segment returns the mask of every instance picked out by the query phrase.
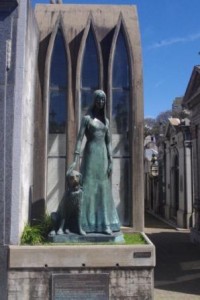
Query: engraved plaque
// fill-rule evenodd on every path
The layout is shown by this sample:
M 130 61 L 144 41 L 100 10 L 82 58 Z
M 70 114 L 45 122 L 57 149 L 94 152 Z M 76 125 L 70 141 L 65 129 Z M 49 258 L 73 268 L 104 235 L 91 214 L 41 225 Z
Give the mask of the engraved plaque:
M 151 256 L 151 252 L 135 252 L 134 254 L 134 258 L 150 258 Z
M 52 300 L 105 300 L 109 300 L 109 274 L 104 273 L 102 274 L 52 274 Z

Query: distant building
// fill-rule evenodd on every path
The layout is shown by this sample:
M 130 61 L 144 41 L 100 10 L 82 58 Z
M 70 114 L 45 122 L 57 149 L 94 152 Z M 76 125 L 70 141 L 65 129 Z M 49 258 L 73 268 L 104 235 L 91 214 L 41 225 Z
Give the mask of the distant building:
M 191 128 L 192 150 L 192 162 L 193 184 L 194 188 L 193 192 L 193 196 L 194 200 L 193 206 L 195 214 L 195 218 L 194 225 L 191 231 L 191 236 L 192 240 L 200 243 L 200 65 L 196 65 L 193 70 L 185 93 L 183 101 L 183 105 L 188 109 L 189 109 L 191 113 L 190 117 L 191 121 Z
M 155 167 L 158 169 L 157 156 L 158 158 L 158 146 L 157 148 L 155 137 L 149 135 L 145 138 L 144 143 L 144 182 L 145 202 L 145 209 L 151 212 L 158 212 L 158 174 L 154 174 L 155 169 L 152 168 Z
M 161 147 L 162 151 L 164 150 L 163 160 L 164 174 L 164 179 L 162 183 L 165 195 L 165 200 L 163 203 L 163 208 L 162 212 L 165 219 L 170 220 L 178 227 L 183 228 L 190 228 L 193 223 L 193 208 L 192 185 L 191 153 L 190 121 L 187 119 L 181 120 L 177 118 L 169 118 L 169 120 L 166 129 L 164 143 Z
M 182 228 L 189 228 L 193 226 L 194 219 L 193 206 L 193 188 L 191 160 L 192 154 L 190 128 L 190 120 L 187 118 L 180 118 L 170 117 L 164 127 L 160 125 L 160 131 L 157 142 L 153 144 L 153 140 L 148 136 L 145 140 L 144 144 L 145 162 L 145 208 L 153 213 L 161 216 L 165 219 L 171 222 L 176 226 Z M 182 104 L 182 97 L 176 97 L 172 106 L 172 114 L 176 115 L 184 116 Z M 157 176 L 153 176 L 153 170 L 156 166 L 151 159 L 152 155 L 156 149 L 156 161 L 158 169 Z
M 190 125 L 189 119 L 181 120 L 177 118 L 169 118 L 164 135 L 161 135 L 156 147 L 151 141 L 145 143 L 144 151 L 145 155 L 145 204 L 146 209 L 158 215 L 171 222 L 176 226 L 182 228 L 188 228 L 192 227 L 194 214 L 193 213 L 192 175 L 191 162 L 191 148 Z M 157 163 L 157 176 L 153 173 Z M 156 164 L 152 157 L 156 155 Z

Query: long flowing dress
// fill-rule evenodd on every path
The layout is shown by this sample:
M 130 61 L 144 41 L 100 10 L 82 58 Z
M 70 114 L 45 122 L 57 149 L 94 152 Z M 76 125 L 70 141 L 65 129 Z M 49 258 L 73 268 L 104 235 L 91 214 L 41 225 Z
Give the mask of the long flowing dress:
M 81 221 L 82 229 L 87 232 L 105 232 L 105 230 L 109 228 L 113 231 L 120 231 L 120 224 L 118 216 L 112 196 L 110 181 L 108 177 L 108 159 L 109 127 L 109 122 L 106 118 L 106 124 L 95 118 L 93 118 L 89 115 L 85 115 L 82 120 L 77 142 L 75 153 L 80 153 L 81 143 L 85 133 L 87 140 L 83 154 L 81 166 L 81 173 L 83 177 L 83 200 L 81 210 Z

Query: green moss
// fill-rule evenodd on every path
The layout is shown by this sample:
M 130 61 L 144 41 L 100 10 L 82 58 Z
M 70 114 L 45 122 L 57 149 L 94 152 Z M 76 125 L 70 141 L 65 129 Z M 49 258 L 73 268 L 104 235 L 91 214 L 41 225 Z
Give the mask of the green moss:
M 124 237 L 125 243 L 126 245 L 139 244 L 146 244 L 146 242 L 143 236 L 141 235 L 143 234 L 137 233 L 124 233 Z

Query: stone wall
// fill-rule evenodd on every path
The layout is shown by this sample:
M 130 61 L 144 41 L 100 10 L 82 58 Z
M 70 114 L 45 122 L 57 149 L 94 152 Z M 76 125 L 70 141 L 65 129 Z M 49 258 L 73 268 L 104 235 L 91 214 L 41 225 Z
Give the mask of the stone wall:
M 16 42 L 16 31 L 17 25 L 18 9 L 13 9 L 12 5 L 8 5 L 0 10 L 0 54 L 0 103 L 0 129 L 1 127 L 0 136 L 0 170 L 1 168 L 0 177 L 0 244 L 9 243 L 10 221 L 11 190 L 12 180 L 12 151 L 13 129 L 13 102 L 15 86 L 15 74 Z
M 24 85 L 23 89 L 22 124 L 22 136 L 21 155 L 22 159 L 21 170 L 21 207 L 23 208 L 21 218 L 20 226 L 19 230 L 22 231 L 25 224 L 29 218 L 29 213 L 30 207 L 32 200 L 33 178 L 33 156 L 34 134 L 34 109 L 35 91 L 36 77 L 37 65 L 38 43 L 38 31 L 33 12 L 30 8 L 28 11 L 27 28 L 27 32 L 25 38 L 25 44 L 26 46 L 24 60 L 25 67 L 24 68 Z
M 0 244 L 15 244 L 19 243 L 20 235 L 25 222 L 28 220 L 28 209 L 30 190 L 32 183 L 32 166 L 33 128 L 34 122 L 33 118 L 34 108 L 34 93 L 38 39 L 38 32 L 29 1 L 21 0 L 18 6 L 16 1 L 9 1 L 0 12 L 0 38 L 1 42 L 0 49 L 0 96 L 1 100 L 0 107 L 0 124 L 1 128 L 0 137 L 1 146 L 0 159 L 1 176 L 0 185 L 0 218 L 1 222 L 0 237 Z
M 70 288 L 83 294 L 84 288 L 88 282 L 93 285 L 93 277 L 88 274 L 107 274 L 108 280 L 104 281 L 101 276 L 101 284 L 107 288 L 107 292 L 110 300 L 141 299 L 153 299 L 154 277 L 153 271 L 155 266 L 155 248 L 145 234 L 142 234 L 146 242 L 145 244 L 131 245 L 99 245 L 101 244 L 89 245 L 85 244 L 79 245 L 35 246 L 9 246 L 8 270 L 8 299 L 55 299 L 50 295 L 53 291 L 53 286 L 60 289 L 66 296 L 65 288 L 68 292 L 69 287 L 66 283 L 70 279 L 68 274 L 83 274 L 87 275 L 79 281 L 82 288 L 76 285 L 76 277 L 71 281 Z M 57 278 L 57 284 L 53 285 L 52 278 Z M 60 282 L 60 278 L 62 274 L 62 278 Z
M 7 245 L 11 243 L 17 245 L 20 241 L 20 237 L 23 226 L 28 218 L 29 189 L 32 184 L 32 167 L 33 121 L 33 103 L 36 59 L 37 51 L 37 39 L 38 33 L 28 0 L 10 0 L 8 1 L 0 1 L 0 95 L 0 141 L 1 145 L 0 150 L 0 251 L 0 283 L 1 299 L 7 299 L 7 257 L 8 253 L 7 249 Z
M 38 300 L 51 299 L 51 278 L 52 274 L 98 274 L 105 273 L 109 274 L 110 281 L 109 288 L 109 299 L 112 300 L 153 299 L 153 268 L 145 268 L 137 270 L 133 268 L 125 269 L 117 268 L 113 269 L 109 268 L 103 269 L 87 269 L 85 270 L 81 269 L 68 270 L 66 269 L 55 269 L 53 270 L 43 269 L 36 271 L 19 271 L 15 270 L 9 271 L 8 286 L 8 300 L 19 299 L 30 299 L 28 300 L 36 299 Z
M 65 4 L 61 5 L 53 4 L 37 4 L 35 11 L 36 17 L 40 31 L 40 46 L 38 58 L 39 62 L 39 76 L 36 101 L 37 112 L 36 121 L 36 136 L 37 142 L 34 151 L 34 206 L 33 217 L 38 218 L 38 211 L 44 208 L 44 201 L 49 213 L 55 210 L 65 189 L 63 163 L 56 153 L 49 155 L 47 149 L 48 135 L 49 82 L 52 52 L 57 31 L 61 29 L 65 43 L 68 66 L 68 96 L 67 105 L 68 115 L 67 132 L 66 166 L 70 165 L 73 159 L 74 146 L 79 125 L 80 105 L 81 69 L 84 51 L 89 30 L 91 29 L 95 36 L 100 64 L 100 77 L 102 82 L 98 85 L 106 91 L 108 102 L 108 109 L 107 113 L 111 118 L 112 94 L 112 67 L 118 34 L 121 29 L 126 43 L 127 53 L 130 63 L 130 98 L 129 113 L 130 121 L 128 134 L 112 136 L 113 147 L 119 148 L 120 143 L 124 144 L 123 139 L 129 141 L 130 151 L 122 153 L 121 149 L 116 150 L 116 155 L 113 161 L 113 174 L 112 182 L 114 199 L 123 225 L 131 225 L 137 231 L 142 231 L 144 227 L 144 198 L 143 175 L 143 93 L 141 52 L 140 37 L 138 23 L 137 10 L 135 5 L 83 5 Z M 48 157 L 53 157 L 55 164 L 47 166 Z M 52 172 L 48 173 L 52 165 L 55 174 L 59 174 L 52 179 Z M 64 161 L 65 155 L 59 153 Z
M 11 190 L 13 173 L 12 175 L 12 151 L 13 129 L 13 101 L 15 85 L 15 68 L 16 46 L 16 33 L 18 12 L 17 1 L 6 1 L 8 2 L 1 1 L 0 4 L 0 75 L 0 142 L 1 145 L 0 150 L 0 225 L 0 284 L 1 298 L 2 300 L 7 299 L 6 287 L 7 285 L 7 248 L 6 244 L 9 244 L 11 221 L 10 214 L 11 216 Z
M 165 134 L 165 138 L 160 145 L 160 153 L 163 154 L 163 171 L 164 171 L 162 191 L 166 196 L 163 202 L 160 202 L 162 215 L 165 219 L 173 221 L 176 226 L 180 228 L 190 228 L 193 224 L 193 210 L 192 205 L 193 197 L 192 193 L 193 185 L 192 181 L 191 158 L 191 147 L 190 124 L 189 119 L 185 118 L 186 119 L 180 120 L 176 124 L 176 119 L 170 119 L 167 125 L 167 129 Z
M 16 65 L 15 72 L 16 76 L 15 81 L 14 108 L 13 155 L 13 162 L 12 198 L 11 217 L 12 221 L 10 243 L 13 244 L 18 244 L 20 240 L 20 236 L 23 229 L 24 225 L 28 220 L 30 196 L 33 183 L 32 177 L 33 161 L 33 153 L 34 107 L 34 95 L 36 74 L 38 41 L 38 32 L 35 20 L 28 1 L 21 1 L 19 7 L 19 15 L 17 31 L 16 56 Z

